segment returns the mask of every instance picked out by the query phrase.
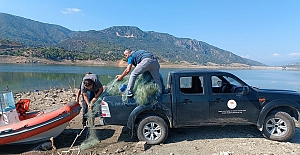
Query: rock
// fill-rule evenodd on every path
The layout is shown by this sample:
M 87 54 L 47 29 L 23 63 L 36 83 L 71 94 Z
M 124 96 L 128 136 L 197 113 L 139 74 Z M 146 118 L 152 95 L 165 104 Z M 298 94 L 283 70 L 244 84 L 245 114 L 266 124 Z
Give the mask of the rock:
M 126 151 L 122 148 L 121 148 L 119 149 L 118 149 L 114 152 L 119 153 Z
M 52 143 L 50 142 L 46 142 L 44 143 L 43 143 L 34 148 L 33 150 L 40 151 L 44 151 L 52 149 Z
M 136 148 L 142 151 L 145 151 L 147 146 L 147 143 L 144 141 L 140 141 L 136 144 Z
M 234 153 L 230 152 L 227 152 L 223 151 L 222 153 L 221 151 L 219 155 L 232 155 Z

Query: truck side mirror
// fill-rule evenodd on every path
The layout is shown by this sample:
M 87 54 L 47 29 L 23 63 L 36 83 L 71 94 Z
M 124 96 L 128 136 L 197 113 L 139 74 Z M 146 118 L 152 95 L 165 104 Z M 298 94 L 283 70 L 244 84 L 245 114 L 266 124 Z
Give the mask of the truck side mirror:
M 243 86 L 243 89 L 242 94 L 245 95 L 249 93 L 250 91 L 249 87 L 247 86 Z
M 222 86 L 222 81 L 217 81 L 217 86 L 220 87 Z

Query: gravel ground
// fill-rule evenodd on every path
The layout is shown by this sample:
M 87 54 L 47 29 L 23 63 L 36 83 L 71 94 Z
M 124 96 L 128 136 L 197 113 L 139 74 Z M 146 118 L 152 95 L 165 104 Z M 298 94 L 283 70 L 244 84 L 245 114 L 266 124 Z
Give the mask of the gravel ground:
M 155 154 L 160 155 L 184 155 L 188 154 L 193 155 L 201 154 L 206 155 L 243 155 L 247 154 L 274 155 L 281 155 L 285 154 L 287 155 L 291 154 L 300 155 L 300 125 L 298 122 L 295 136 L 288 142 L 280 142 L 268 140 L 264 138 L 255 126 L 216 126 L 189 128 L 171 129 L 167 139 L 162 145 L 146 145 L 145 150 L 141 149 L 138 144 L 138 141 L 136 137 L 131 138 L 131 136 L 126 127 L 118 126 L 99 126 L 95 128 L 100 141 L 98 145 L 94 148 L 82 151 L 81 154 L 124 154 L 132 154 L 151 155 Z M 81 123 L 75 122 L 76 118 L 72 123 L 69 129 L 68 129 L 61 135 L 54 140 L 61 141 L 70 135 L 74 135 L 79 132 Z M 85 138 L 86 132 L 84 132 L 82 136 L 75 145 L 78 146 Z M 60 151 L 67 150 L 68 147 L 63 146 L 65 143 L 59 148 Z M 71 144 L 71 140 L 67 144 Z M 70 139 L 75 139 L 70 137 Z
M 93 155 L 102 154 L 111 155 L 118 154 L 123 155 L 128 154 L 151 155 L 155 154 L 160 155 L 184 155 L 188 154 L 193 155 L 243 155 L 247 154 L 270 155 L 276 155 L 291 154 L 300 155 L 300 126 L 299 122 L 296 122 L 296 132 L 293 138 L 288 142 L 280 142 L 268 140 L 264 138 L 255 126 L 214 126 L 191 128 L 170 129 L 168 138 L 162 145 L 143 145 L 139 143 L 136 137 L 131 138 L 131 133 L 125 128 L 127 127 L 110 125 L 104 126 L 96 126 L 95 129 L 99 142 L 95 147 L 78 152 L 78 150 L 72 150 L 67 152 L 72 144 L 76 136 L 82 131 L 81 120 L 81 114 L 72 120 L 64 132 L 54 139 L 54 143 L 56 150 L 40 150 L 34 149 L 40 144 L 28 145 L 0 146 L 0 154 L 32 154 L 36 155 L 41 154 L 80 154 Z M 29 92 L 17 94 L 16 101 L 20 98 L 32 98 L 31 109 L 47 109 L 75 100 L 75 96 L 76 90 L 53 89 L 42 92 Z M 89 129 L 85 129 L 81 135 L 77 139 L 72 149 L 77 149 L 86 138 Z M 99 118 L 96 118 L 95 123 L 99 122 Z

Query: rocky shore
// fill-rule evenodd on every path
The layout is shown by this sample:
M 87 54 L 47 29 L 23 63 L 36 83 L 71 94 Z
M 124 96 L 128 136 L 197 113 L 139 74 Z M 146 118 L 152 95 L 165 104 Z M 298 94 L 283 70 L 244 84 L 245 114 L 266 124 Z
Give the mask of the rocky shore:
M 23 64 L 27 63 L 40 64 L 50 64 L 71 65 L 83 65 L 81 64 L 88 65 L 105 66 L 126 67 L 127 63 L 121 60 L 116 62 L 97 60 L 87 60 L 83 61 L 79 60 L 73 61 L 68 60 L 58 61 L 53 61 L 45 59 L 27 57 L 19 56 L 6 56 L 0 55 L 0 64 L 3 63 L 16 63 Z M 282 66 L 251 66 L 243 64 L 235 63 L 230 64 L 226 65 L 221 65 L 210 63 L 211 64 L 205 66 L 203 65 L 199 65 L 193 64 L 183 61 L 182 62 L 174 64 L 166 62 L 160 62 L 161 68 L 189 68 L 210 69 L 260 69 L 285 70 L 300 70 L 299 68 L 291 67 L 287 67 L 283 68 Z
M 96 118 L 96 127 L 94 128 L 99 139 L 99 142 L 96 147 L 80 151 L 77 149 L 86 138 L 88 134 L 88 129 L 83 130 L 81 123 L 81 113 L 73 119 L 63 133 L 54 139 L 55 150 L 52 147 L 44 148 L 39 144 L 27 146 L 14 146 L 10 148 L 9 146 L 0 146 L 0 154 L 13 154 L 36 155 L 42 154 L 45 155 L 79 154 L 88 155 L 112 155 L 116 154 L 125 155 L 133 154 L 146 155 L 181 155 L 185 154 L 196 155 L 243 155 L 247 154 L 264 155 L 280 155 L 284 154 L 293 155 L 300 155 L 300 125 L 298 121 L 296 124 L 297 126 L 295 136 L 288 142 L 283 142 L 271 141 L 264 138 L 255 126 L 214 126 L 191 128 L 171 129 L 167 140 L 162 145 L 149 145 L 139 142 L 136 137 L 131 137 L 130 132 L 124 126 L 107 125 L 103 126 L 97 125 L 98 120 Z M 45 90 L 15 93 L 15 102 L 26 98 L 31 100 L 30 110 L 48 110 L 75 100 L 75 95 L 78 89 L 70 89 L 54 88 L 49 90 Z M 78 137 L 72 148 L 70 148 L 77 135 Z
M 37 90 L 25 92 L 14 93 L 15 101 L 16 104 L 20 99 L 30 99 L 31 103 L 30 104 L 30 110 L 49 110 L 49 108 L 54 108 L 61 105 L 66 104 L 72 101 L 75 101 L 76 96 L 76 92 L 79 90 L 76 88 L 72 89 L 68 89 L 62 88 L 56 87 L 58 88 L 54 88 L 47 90 Z

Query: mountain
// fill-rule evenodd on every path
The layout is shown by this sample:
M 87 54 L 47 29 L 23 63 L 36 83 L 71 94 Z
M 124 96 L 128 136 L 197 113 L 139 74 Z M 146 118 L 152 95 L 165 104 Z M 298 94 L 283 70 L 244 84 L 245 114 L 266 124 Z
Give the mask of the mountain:
M 150 31 L 143 31 L 137 27 L 131 26 L 115 26 L 105 29 L 97 31 L 96 30 L 84 31 L 72 31 L 61 26 L 51 24 L 43 23 L 20 17 L 3 13 L 0 13 L 0 39 L 6 39 L 20 43 L 25 46 L 37 47 L 46 46 L 54 46 L 65 49 L 70 51 L 74 51 L 83 53 L 92 54 L 94 58 L 98 58 L 105 60 L 120 58 L 123 56 L 122 52 L 127 48 L 134 50 L 143 49 L 153 53 L 163 62 L 178 63 L 185 62 L 193 64 L 210 65 L 222 65 L 237 64 L 255 66 L 264 66 L 262 63 L 248 59 L 243 58 L 231 52 L 223 50 L 204 42 L 193 39 L 185 38 L 178 38 L 169 34 Z
M 235 63 L 258 66 L 264 65 L 264 64 L 251 60 L 243 58 L 228 51 L 226 51 L 203 42 L 186 38 L 177 38 L 173 36 L 168 34 L 155 32 L 153 31 L 145 32 L 141 30 L 137 27 L 127 26 L 115 26 L 102 30 L 98 31 L 94 31 L 78 32 L 70 38 L 65 40 L 58 44 L 58 46 L 66 48 L 70 50 L 74 50 L 79 49 L 89 52 L 93 52 L 88 45 L 92 45 L 104 43 L 112 43 L 116 45 L 120 45 L 134 50 L 139 49 L 144 49 L 156 54 L 157 57 L 166 62 L 177 63 L 184 61 L 194 64 L 200 64 L 204 65 L 213 64 L 223 64 L 223 65 Z
M 68 29 L 58 25 L 43 23 L 20 17 L 4 13 L 0 13 L 0 39 L 6 39 L 14 41 L 21 43 L 26 46 L 53 46 L 65 39 L 69 38 L 72 31 Z
M 283 66 L 289 67 L 293 67 L 300 68 L 300 60 L 294 60 L 294 62 L 286 63 L 287 64 Z

